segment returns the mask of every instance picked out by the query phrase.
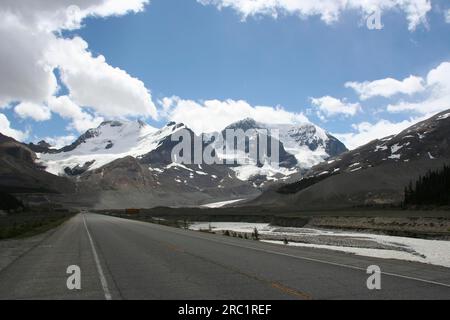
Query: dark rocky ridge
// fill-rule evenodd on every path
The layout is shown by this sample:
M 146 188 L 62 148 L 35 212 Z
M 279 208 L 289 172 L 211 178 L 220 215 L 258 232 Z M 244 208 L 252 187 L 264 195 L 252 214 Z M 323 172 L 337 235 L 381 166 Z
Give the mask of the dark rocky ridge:
M 56 200 L 76 205 L 113 208 L 118 207 L 133 207 L 137 206 L 148 207 L 160 205 L 196 205 L 233 199 L 252 198 L 259 194 L 262 186 L 269 183 L 266 176 L 255 176 L 247 181 L 239 180 L 233 168 L 237 165 L 175 165 L 171 159 L 172 149 L 179 141 L 172 141 L 170 132 L 175 132 L 179 129 L 186 128 L 191 135 L 192 141 L 199 141 L 202 137 L 197 136 L 182 124 L 169 123 L 164 129 L 170 133 L 161 139 L 155 149 L 143 155 L 136 158 L 131 157 L 119 158 L 97 169 L 91 170 L 96 161 L 94 160 L 64 168 L 65 177 L 57 177 L 43 171 L 42 167 L 35 163 L 36 157 L 35 153 L 62 154 L 76 150 L 79 146 L 101 135 L 103 127 L 124 127 L 123 123 L 119 121 L 108 121 L 103 123 L 96 129 L 89 129 L 72 144 L 58 150 L 52 149 L 50 145 L 44 141 L 28 145 L 20 144 L 18 151 L 24 159 L 28 156 L 27 165 L 36 170 L 35 174 L 45 175 L 45 179 L 36 179 L 36 187 L 25 188 L 26 191 L 38 189 L 45 192 L 60 192 L 74 195 Z M 286 151 L 282 142 L 278 141 L 281 159 L 281 166 L 287 168 L 293 168 L 297 165 L 296 157 Z M 101 136 L 98 150 L 108 150 L 114 148 L 118 137 Z M 235 124 L 235 128 L 250 129 L 259 127 L 251 118 Z M 140 127 L 147 126 L 142 122 L 138 122 Z M 204 148 L 208 144 L 200 141 Z M 25 177 L 32 177 L 32 174 L 26 174 Z M 258 166 L 262 164 L 258 158 Z M 20 180 L 24 177 L 19 174 Z M 49 184 L 50 179 L 54 185 Z M 22 168 L 23 164 L 17 164 Z
M 63 177 L 58 177 L 44 171 L 40 166 L 35 163 L 36 155 L 31 149 L 13 139 L 0 134 L 0 191 L 4 191 L 9 193 L 24 192 L 72 193 L 76 190 L 74 183 L 68 179 Z
M 325 141 L 317 136 L 317 128 L 313 125 L 305 125 L 292 131 L 291 136 L 300 144 L 308 146 L 311 150 L 315 151 L 321 146 L 325 146 L 325 151 L 332 157 L 342 154 L 348 150 L 344 144 L 335 137 L 328 133 L 326 133 L 328 140 L 329 141 Z
M 277 145 L 279 152 L 279 166 L 285 168 L 294 168 L 298 163 L 294 155 L 291 154 L 286 151 L 282 142 L 272 137 L 269 131 L 269 135 L 264 133 L 260 134 L 259 139 L 266 140 L 267 150 L 267 154 L 263 155 L 263 158 L 272 156 L 272 145 L 271 140 L 274 139 L 274 143 Z M 252 130 L 265 129 L 264 127 L 259 125 L 255 120 L 249 118 L 233 124 L 225 128 L 221 133 L 224 140 L 226 139 L 226 130 L 241 130 L 245 131 Z M 264 165 L 264 159 L 261 159 L 259 153 L 257 159 L 250 159 L 257 163 L 260 167 Z M 245 152 L 249 152 L 250 146 L 250 142 L 246 139 L 245 148 Z M 235 145 L 230 147 L 236 150 L 237 146 Z
M 341 208 L 356 206 L 381 205 L 398 205 L 403 199 L 404 188 L 412 181 L 423 175 L 431 169 L 437 169 L 450 162 L 450 109 L 415 125 L 396 135 L 373 141 L 365 145 L 322 163 L 312 168 L 300 181 L 269 190 L 249 204 L 256 205 L 281 206 L 293 206 L 304 209 Z

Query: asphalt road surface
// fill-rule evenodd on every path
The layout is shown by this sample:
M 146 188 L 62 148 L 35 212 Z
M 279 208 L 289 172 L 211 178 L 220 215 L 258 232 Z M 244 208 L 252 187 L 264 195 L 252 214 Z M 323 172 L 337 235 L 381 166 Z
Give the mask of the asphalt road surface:
M 163 226 L 93 214 L 80 214 L 67 222 L 0 272 L 0 299 L 179 299 L 183 300 L 198 299 L 263 299 L 450 299 L 450 269 L 417 263 L 370 258 L 324 250 L 284 246 L 178 229 Z M 381 290 L 369 290 L 366 283 L 369 276 L 366 272 L 369 265 L 377 265 L 382 269 Z M 66 283 L 69 276 L 66 272 L 70 265 L 79 265 L 81 272 L 81 290 L 69 290 Z

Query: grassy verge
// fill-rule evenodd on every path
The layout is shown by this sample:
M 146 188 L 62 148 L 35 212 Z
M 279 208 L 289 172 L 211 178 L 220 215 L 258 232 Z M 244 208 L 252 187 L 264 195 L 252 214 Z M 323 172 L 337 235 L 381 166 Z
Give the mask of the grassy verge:
M 0 217 L 0 240 L 15 238 L 25 238 L 40 234 L 55 228 L 75 215 L 72 213 L 36 213 L 23 213 L 5 216 L 6 217 Z

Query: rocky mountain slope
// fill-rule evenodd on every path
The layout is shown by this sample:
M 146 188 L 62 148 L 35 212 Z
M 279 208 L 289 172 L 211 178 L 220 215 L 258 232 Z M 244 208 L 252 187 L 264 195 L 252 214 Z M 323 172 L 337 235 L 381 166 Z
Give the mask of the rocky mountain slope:
M 373 141 L 359 148 L 328 160 L 314 167 L 298 182 L 275 188 L 267 192 L 252 203 L 257 205 L 294 206 L 306 208 L 343 207 L 366 205 L 393 204 L 398 204 L 402 201 L 404 188 L 412 180 L 432 169 L 436 169 L 446 163 L 450 162 L 450 110 L 417 124 L 396 135 Z
M 70 193 L 75 191 L 75 186 L 70 180 L 63 177 L 56 176 L 44 171 L 35 161 L 37 157 L 35 153 L 27 147 L 13 139 L 0 134 L 0 191 L 11 193 L 18 192 L 32 192 L 55 193 Z
M 37 185 L 46 190 L 49 181 L 61 181 L 65 186 L 57 189 L 72 194 L 64 199 L 71 203 L 82 203 L 87 206 L 114 207 L 198 205 L 203 203 L 255 197 L 265 188 L 275 181 L 289 181 L 314 164 L 346 150 L 343 144 L 323 130 L 311 124 L 296 126 L 275 126 L 258 123 L 251 119 L 246 119 L 231 125 L 218 134 L 224 134 L 227 129 L 266 129 L 268 139 L 276 129 L 278 134 L 274 144 L 280 149 L 280 167 L 265 163 L 260 159 L 249 159 L 248 163 L 225 163 L 221 147 L 214 145 L 213 154 L 219 161 L 215 164 L 182 164 L 174 162 L 172 158 L 172 150 L 180 142 L 172 138 L 183 130 L 191 137 L 191 151 L 194 158 L 194 145 L 200 144 L 204 149 L 211 142 L 207 139 L 211 134 L 198 136 L 183 124 L 171 122 L 159 130 L 141 121 L 106 121 L 97 128 L 89 130 L 71 144 L 60 149 L 54 149 L 45 141 L 26 145 L 15 142 L 20 150 L 26 164 L 33 167 L 37 175 L 45 175 L 45 181 L 37 180 Z M 32 177 L 32 174 L 22 174 L 17 170 L 18 180 Z M 15 163 L 23 170 L 24 163 Z
M 129 156 L 138 159 L 140 163 L 150 166 L 153 172 L 165 173 L 167 166 L 172 163 L 171 152 L 178 141 L 172 141 L 171 136 L 182 130 L 187 130 L 192 137 L 192 141 L 204 138 L 203 147 L 209 144 L 208 140 L 214 133 L 200 136 L 196 135 L 183 124 L 170 123 L 161 129 L 155 129 L 142 122 L 116 121 L 102 123 L 98 128 L 89 130 L 72 144 L 59 150 L 49 149 L 44 141 L 36 145 L 28 145 L 38 153 L 40 163 L 51 173 L 57 175 L 79 176 L 86 172 L 98 169 L 112 162 Z M 285 180 L 291 175 L 305 169 L 326 159 L 347 150 L 343 144 L 323 130 L 311 124 L 307 124 L 295 127 L 289 125 L 271 126 L 258 123 L 251 119 L 246 119 L 231 125 L 221 132 L 224 137 L 227 129 L 267 129 L 269 139 L 271 131 L 276 130 L 280 133 L 277 145 L 280 151 L 280 166 L 276 168 L 270 165 L 266 165 L 259 159 L 250 159 L 250 163 L 242 164 L 228 165 L 226 169 L 214 169 L 220 171 L 226 176 L 218 176 L 222 179 L 229 176 L 236 176 L 239 180 L 262 186 L 265 182 L 281 179 Z M 216 154 L 224 163 L 226 158 L 220 158 L 223 151 L 221 146 L 214 145 Z
M 58 175 L 65 174 L 72 175 L 78 175 L 86 171 L 97 169 L 115 160 L 129 156 L 145 160 L 149 164 L 163 164 L 167 165 L 171 163 L 170 153 L 177 142 L 171 141 L 170 136 L 181 130 L 186 130 L 190 131 L 194 139 L 200 139 L 183 124 L 170 123 L 163 128 L 158 130 L 142 122 L 124 121 L 109 121 L 101 124 L 98 128 L 89 130 L 70 145 L 58 150 L 50 149 L 44 140 L 36 145 L 30 143 L 29 147 L 39 154 L 39 159 L 48 172 Z M 225 128 L 221 133 L 224 137 L 227 129 L 241 129 L 245 131 L 249 129 L 267 129 L 269 139 L 272 131 L 277 130 L 279 134 L 280 166 L 286 169 L 306 169 L 326 159 L 347 151 L 344 145 L 338 140 L 317 126 L 310 124 L 306 124 L 298 126 L 286 125 L 269 125 L 258 123 L 251 119 L 244 119 Z M 283 175 L 291 174 L 292 170 L 279 171 Z M 253 159 L 257 168 L 262 166 L 257 159 Z M 206 140 L 215 133 L 205 134 Z M 220 148 L 215 146 L 217 150 L 220 155 Z M 260 173 L 255 169 L 255 175 Z
M 288 162 L 292 166 L 296 165 L 301 168 L 308 169 L 326 159 L 342 154 L 348 150 L 343 143 L 329 133 L 314 124 L 308 123 L 297 125 L 289 125 L 285 124 L 279 125 L 261 123 L 249 118 L 248 118 L 228 126 L 225 130 L 230 129 L 241 129 L 245 131 L 251 129 L 263 129 L 270 133 L 276 131 L 276 136 L 282 145 L 282 149 L 280 153 L 280 162 Z M 295 159 L 288 159 L 288 155 L 293 155 Z M 282 151 L 286 151 L 287 155 Z

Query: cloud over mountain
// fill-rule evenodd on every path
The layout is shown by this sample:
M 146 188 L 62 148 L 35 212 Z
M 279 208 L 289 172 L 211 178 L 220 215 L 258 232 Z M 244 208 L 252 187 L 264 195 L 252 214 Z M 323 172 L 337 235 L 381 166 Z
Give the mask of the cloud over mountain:
M 223 101 L 217 100 L 197 101 L 189 100 L 185 100 L 178 97 L 166 97 L 160 101 L 164 111 L 166 118 L 176 122 L 182 122 L 197 133 L 210 132 L 221 130 L 230 124 L 245 118 L 251 118 L 256 121 L 271 124 L 291 124 L 308 123 L 309 121 L 306 116 L 302 113 L 289 112 L 281 107 L 261 106 L 252 106 L 247 102 L 242 100 L 236 101 L 231 99 Z
M 276 17 L 280 15 L 296 15 L 302 18 L 306 18 L 314 16 L 319 16 L 321 20 L 328 24 L 338 21 L 343 12 L 351 10 L 361 12 L 362 16 L 367 16 L 378 10 L 382 12 L 394 10 L 399 10 L 405 14 L 408 21 L 410 30 L 414 30 L 418 25 L 426 23 L 427 13 L 432 9 L 430 0 L 368 0 L 364 1 L 358 0 L 349 0 L 345 1 L 331 0 L 196 0 L 203 5 L 214 5 L 220 9 L 225 8 L 231 8 L 240 13 L 244 19 L 250 16 L 265 15 Z
M 89 127 L 103 116 L 112 117 L 138 116 L 145 118 L 158 116 L 150 92 L 141 81 L 119 68 L 111 66 L 103 56 L 94 56 L 89 50 L 87 42 L 79 37 L 64 38 L 62 31 L 80 28 L 84 19 L 91 16 L 102 17 L 115 16 L 140 12 L 149 1 L 145 0 L 120 1 L 116 0 L 47 0 L 43 1 L 5 0 L 0 3 L 0 41 L 4 44 L 0 48 L 0 102 L 3 106 L 10 103 L 17 104 L 14 110 L 22 118 L 31 118 L 40 122 L 51 119 L 51 112 L 55 111 L 72 120 L 72 127 L 82 132 L 87 126 L 81 122 L 90 122 Z M 64 105 L 76 112 L 65 112 L 61 103 L 55 106 L 60 90 L 55 70 L 59 70 L 60 80 L 68 90 Z

